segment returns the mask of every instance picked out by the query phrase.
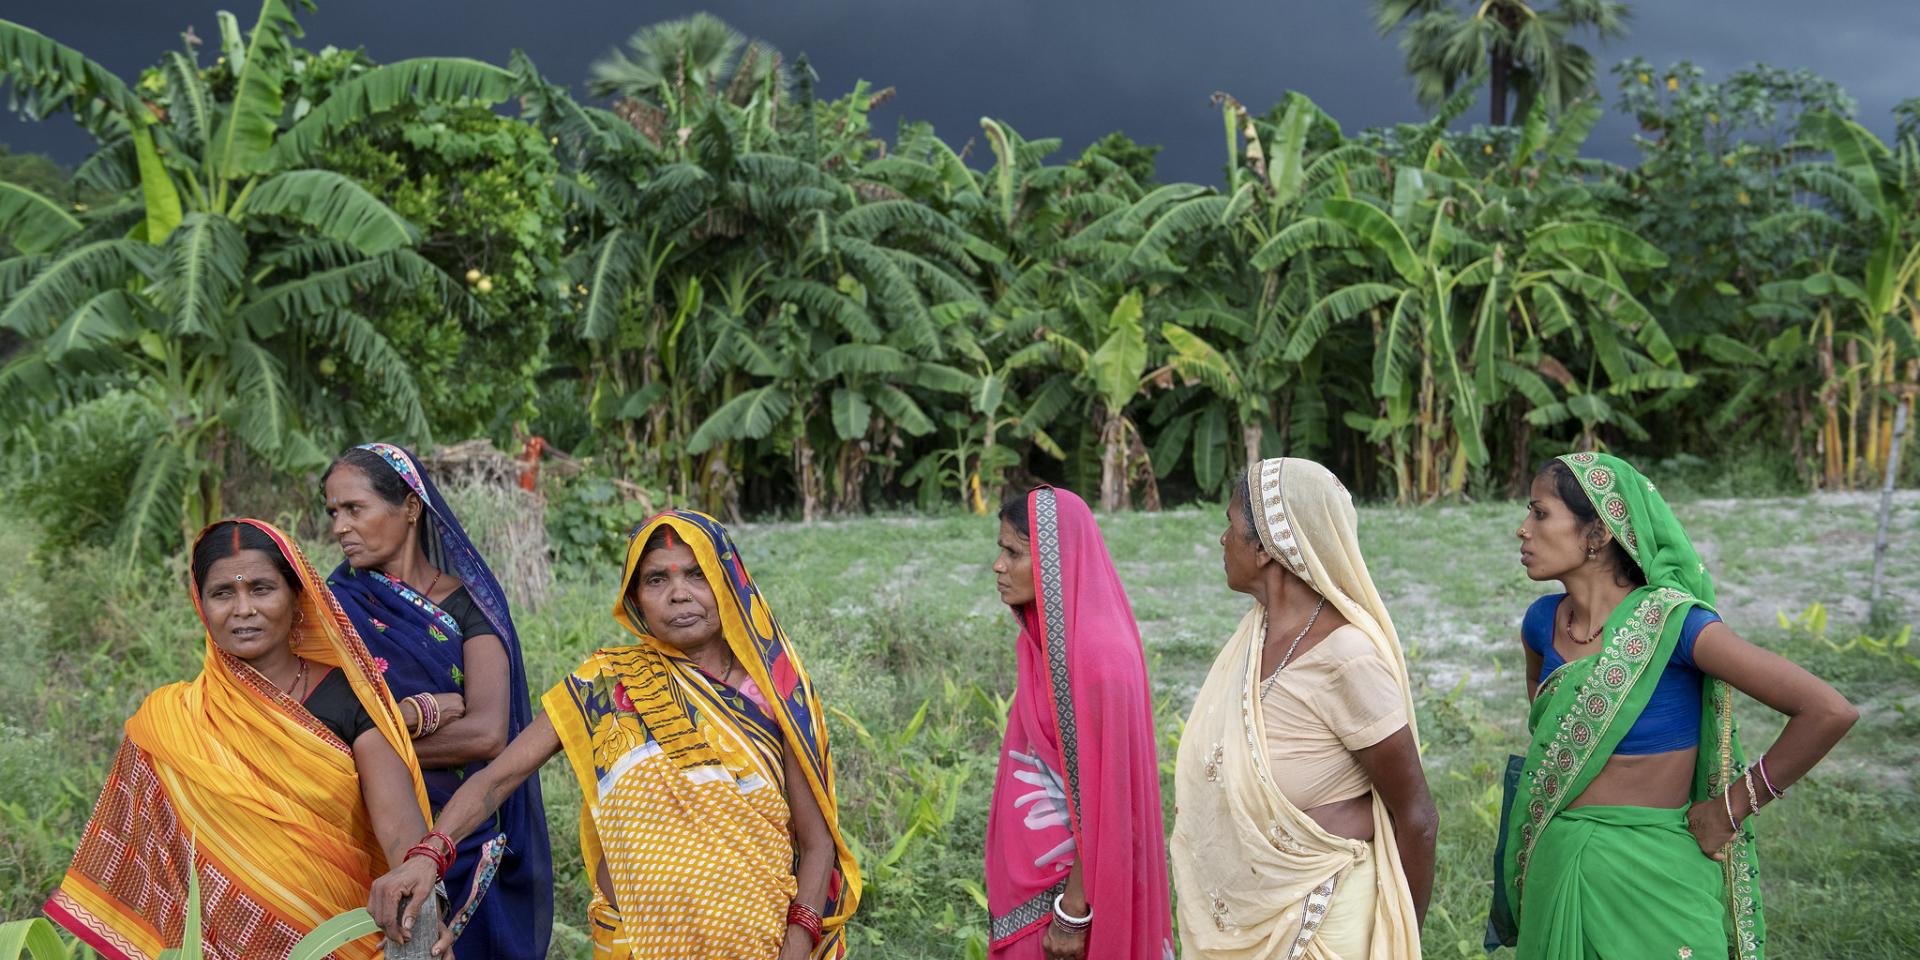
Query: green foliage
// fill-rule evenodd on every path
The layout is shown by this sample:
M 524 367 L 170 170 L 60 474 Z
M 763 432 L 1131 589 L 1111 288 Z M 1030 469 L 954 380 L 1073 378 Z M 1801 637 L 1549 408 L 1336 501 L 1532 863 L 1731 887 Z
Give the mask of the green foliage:
M 1382 29 L 1404 23 L 1409 51 L 1446 39 L 1459 62 L 1432 76 L 1432 119 L 1352 134 L 1298 93 L 1260 113 L 1219 94 L 1226 178 L 1218 187 L 1154 182 L 1155 148 L 1113 133 L 1076 155 L 983 117 L 970 161 L 923 122 L 878 137 L 870 114 L 892 94 L 864 83 L 823 98 L 811 69 L 705 15 L 647 26 L 594 68 L 595 102 L 578 100 L 519 53 L 503 68 L 455 57 L 376 64 L 358 50 L 303 50 L 285 4 L 266 2 L 250 35 L 226 17 L 222 57 L 204 66 L 192 48 L 166 52 L 130 86 L 32 30 L 5 25 L 6 71 L 37 113 L 73 112 L 102 143 L 72 179 L 0 183 L 0 231 L 21 253 L 0 262 L 0 328 L 27 345 L 0 374 L 19 443 L 64 409 L 111 391 L 138 394 L 157 412 L 116 531 L 123 556 L 157 556 L 218 503 L 219 478 L 236 457 L 295 474 L 351 439 L 486 436 L 505 446 L 534 433 L 636 488 L 731 516 L 744 512 L 853 513 L 909 499 L 984 512 L 1007 486 L 1045 479 L 1089 489 L 1107 510 L 1217 495 L 1243 462 L 1283 452 L 1324 458 L 1362 493 L 1410 502 L 1519 490 L 1534 461 L 1570 447 L 1607 447 L 1645 458 L 1754 456 L 1769 488 L 1862 486 L 1883 469 L 1892 412 L 1920 357 L 1912 203 L 1920 148 L 1873 138 L 1838 87 L 1810 74 L 1756 66 L 1713 82 L 1691 65 L 1619 67 L 1619 106 L 1640 122 L 1641 163 L 1624 169 L 1581 156 L 1598 116 L 1591 56 L 1567 40 L 1582 23 L 1612 34 L 1618 4 L 1491 5 L 1376 3 Z M 1481 74 L 1508 84 L 1516 124 L 1456 130 Z
M 322 152 L 319 163 L 361 184 L 423 235 L 419 248 L 427 260 L 450 276 L 460 277 L 474 299 L 467 309 L 451 311 L 434 288 L 397 292 L 381 312 L 380 330 L 413 375 L 427 420 L 441 436 L 510 438 L 514 423 L 534 417 L 538 375 L 546 368 L 548 338 L 562 321 L 557 313 L 565 289 L 563 203 L 550 187 L 557 168 L 551 145 L 531 126 L 499 116 L 478 105 L 403 105 L 376 122 L 361 125 Z M 370 385 L 368 372 L 350 365 L 336 368 L 333 381 L 348 389 Z M 366 68 L 359 58 L 335 53 L 349 72 Z M 381 68 L 373 68 L 346 83 L 358 83 Z
M 547 503 L 546 524 L 550 548 L 555 562 L 585 566 L 614 567 L 624 558 L 626 538 L 651 512 L 638 501 L 622 493 L 612 480 L 604 476 L 590 474 L 571 481 Z
M 0 924 L 0 958 L 15 960 L 23 956 L 32 960 L 67 960 L 86 948 L 76 944 L 71 951 L 50 922 L 37 917 Z

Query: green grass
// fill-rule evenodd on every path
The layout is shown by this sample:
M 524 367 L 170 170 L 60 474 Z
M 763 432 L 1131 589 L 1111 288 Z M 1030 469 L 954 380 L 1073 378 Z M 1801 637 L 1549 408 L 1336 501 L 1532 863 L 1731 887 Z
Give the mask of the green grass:
M 830 709 L 843 817 L 869 880 L 853 941 L 866 957 L 964 957 L 984 949 L 981 850 L 995 755 L 1013 682 L 1012 621 L 991 590 L 992 522 L 939 515 L 749 526 L 737 532 L 744 558 L 802 653 Z M 1911 778 L 1920 747 L 1920 668 L 1899 656 L 1845 646 L 1842 625 L 1863 621 L 1873 522 L 1871 497 L 1698 502 L 1676 507 L 1720 579 L 1722 612 L 1738 631 L 1825 676 L 1864 709 L 1861 725 L 1789 800 L 1761 814 L 1763 882 L 1774 958 L 1911 958 L 1920 939 L 1920 913 L 1891 908 L 1920 877 L 1920 811 Z M 103 555 L 0 566 L 0 738 L 0 919 L 31 916 L 64 868 L 126 717 L 148 689 L 197 670 L 200 647 L 191 610 L 174 577 L 156 574 L 123 583 Z M 1429 957 L 1479 957 L 1501 764 L 1520 744 L 1523 717 L 1517 621 L 1543 587 L 1524 579 L 1514 558 L 1515 505 L 1487 504 L 1409 510 L 1363 509 L 1362 532 L 1374 571 L 1410 653 L 1429 775 L 1442 816 L 1439 879 L 1425 938 Z M 1220 583 L 1217 509 L 1106 518 L 1103 525 L 1147 642 L 1166 768 L 1183 719 L 1214 653 L 1247 605 Z M 615 569 L 560 569 L 553 602 L 519 618 L 534 686 L 550 685 L 592 647 L 622 640 L 610 617 Z M 578 791 L 559 762 L 544 770 L 559 893 L 555 957 L 584 957 L 585 888 L 575 843 Z M 1889 566 L 1895 598 L 1920 611 L 1920 497 L 1901 498 Z M 1835 625 L 1825 639 L 1786 631 L 1776 621 L 1817 601 L 1831 608 Z M 1763 749 L 1781 721 L 1750 702 L 1742 715 L 1749 744 Z M 0 556 L 27 557 L 37 543 L 25 526 L 0 523 Z M 315 564 L 330 566 L 333 550 L 313 543 Z

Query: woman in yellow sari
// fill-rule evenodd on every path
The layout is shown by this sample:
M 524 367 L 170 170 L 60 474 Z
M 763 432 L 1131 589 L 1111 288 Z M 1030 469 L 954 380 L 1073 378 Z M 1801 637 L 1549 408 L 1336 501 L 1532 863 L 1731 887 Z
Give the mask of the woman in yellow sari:
M 702 513 L 675 510 L 652 518 L 631 537 L 613 618 L 638 642 L 601 649 L 542 697 L 544 710 L 484 771 L 466 781 L 443 808 L 435 827 L 457 842 L 551 757 L 564 749 L 582 789 L 581 844 L 594 892 L 590 915 L 595 960 L 801 960 L 845 955 L 845 924 L 857 904 L 861 879 L 840 832 L 823 710 L 790 642 L 775 622 L 722 525 Z M 410 938 L 413 907 L 433 885 L 434 863 L 418 856 L 374 883 L 368 908 L 391 938 Z M 445 936 L 432 949 L 445 956 Z
M 1176 764 L 1177 817 L 1171 847 L 1184 957 L 1196 960 L 1418 960 L 1419 928 L 1433 882 L 1436 817 L 1420 762 L 1409 683 L 1395 629 L 1359 548 L 1356 512 L 1346 489 L 1322 464 L 1287 457 L 1258 463 L 1236 486 L 1222 540 L 1227 585 L 1257 601 L 1212 666 L 1182 737 Z
M 180 945 L 187 918 L 189 868 L 197 875 L 203 950 L 219 960 L 278 960 L 318 924 L 363 903 L 370 884 L 424 830 L 426 797 L 407 732 L 370 656 L 318 574 L 284 534 L 260 520 L 231 520 L 208 527 L 192 551 L 193 600 L 207 631 L 205 663 L 198 677 L 151 693 L 126 725 L 125 736 L 69 871 L 45 908 L 47 914 L 109 960 L 151 960 Z M 379 954 L 378 938 L 368 936 L 335 952 L 343 960 L 368 960 Z

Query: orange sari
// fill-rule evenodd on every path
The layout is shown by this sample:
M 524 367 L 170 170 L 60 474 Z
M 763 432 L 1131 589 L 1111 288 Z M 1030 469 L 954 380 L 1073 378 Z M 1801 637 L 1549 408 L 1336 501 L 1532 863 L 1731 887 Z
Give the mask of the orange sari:
M 197 871 L 203 944 L 208 958 L 266 960 L 286 957 L 296 942 L 324 920 L 365 905 L 371 881 L 388 867 L 371 826 L 351 749 L 308 712 L 243 661 L 221 651 L 208 636 L 203 670 L 195 679 L 154 690 L 126 725 L 125 737 L 67 874 L 45 907 L 46 914 L 110 960 L 150 960 L 181 943 L 188 898 L 188 863 Z M 428 807 L 410 738 L 372 658 L 324 583 L 291 540 L 267 523 L 245 520 L 272 536 L 295 570 L 301 597 L 292 641 L 299 656 L 341 670 L 378 729 L 413 772 L 415 794 L 424 818 Z M 370 960 L 380 954 L 378 936 L 368 936 L 335 952 L 342 960 Z

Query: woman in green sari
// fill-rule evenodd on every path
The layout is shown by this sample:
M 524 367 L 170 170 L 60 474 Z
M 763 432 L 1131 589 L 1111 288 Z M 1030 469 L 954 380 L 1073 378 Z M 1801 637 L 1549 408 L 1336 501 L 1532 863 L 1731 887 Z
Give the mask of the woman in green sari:
M 1528 960 L 1763 957 L 1765 938 L 1750 817 L 1810 770 L 1850 728 L 1858 712 L 1830 686 L 1784 658 L 1746 642 L 1717 618 L 1713 581 L 1685 532 L 1651 482 L 1622 459 L 1582 452 L 1551 461 L 1533 481 L 1528 516 L 1518 531 L 1522 564 L 1533 581 L 1561 580 L 1566 593 L 1541 598 L 1523 621 L 1533 736 L 1508 813 L 1500 864 L 1504 905 L 1517 920 L 1517 953 Z M 1790 717 L 1771 747 L 1749 766 L 1730 713 L 1735 689 Z

